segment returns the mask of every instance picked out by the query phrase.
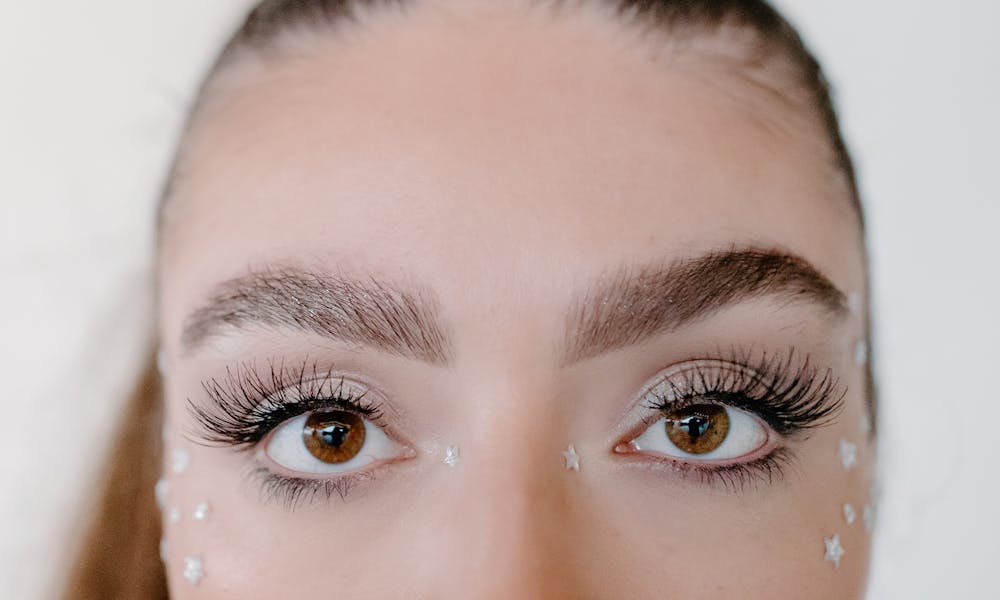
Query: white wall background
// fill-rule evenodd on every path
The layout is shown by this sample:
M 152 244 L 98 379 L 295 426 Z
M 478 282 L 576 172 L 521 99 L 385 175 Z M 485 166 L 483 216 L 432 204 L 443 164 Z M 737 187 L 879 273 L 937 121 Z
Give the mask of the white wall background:
M 150 310 L 149 278 L 151 208 L 175 134 L 200 73 L 249 0 L 129 0 L 24 2 L 0 0 L 0 488 L 0 598 L 49 597 L 64 568 L 67 543 L 78 532 L 80 508 L 116 421 L 117 406 L 144 351 Z M 985 0 L 917 3 L 904 0 L 782 0 L 778 3 L 799 26 L 822 59 L 836 87 L 845 131 L 858 163 L 869 217 L 875 282 L 878 354 L 883 406 L 883 497 L 870 598 L 997 598 L 995 574 L 1000 563 L 1000 383 L 992 380 L 1000 365 L 1000 234 L 1000 116 L 1000 2 Z

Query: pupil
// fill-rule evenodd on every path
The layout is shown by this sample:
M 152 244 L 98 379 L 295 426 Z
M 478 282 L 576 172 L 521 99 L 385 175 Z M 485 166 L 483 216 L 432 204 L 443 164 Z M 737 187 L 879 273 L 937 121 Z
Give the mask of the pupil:
M 689 416 L 681 420 L 681 426 L 686 429 L 689 435 L 695 440 L 706 432 L 710 425 L 710 420 L 707 418 L 699 415 L 697 416 Z
M 343 445 L 344 441 L 350 432 L 350 426 L 340 423 L 332 423 L 319 432 L 322 441 L 327 445 L 338 448 Z

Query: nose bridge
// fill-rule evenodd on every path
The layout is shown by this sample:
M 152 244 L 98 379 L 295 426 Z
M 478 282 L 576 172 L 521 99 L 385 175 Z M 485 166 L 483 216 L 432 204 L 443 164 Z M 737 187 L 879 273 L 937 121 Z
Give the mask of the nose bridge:
M 488 416 L 476 425 L 474 438 L 463 444 L 461 461 L 449 472 L 451 495 L 441 498 L 442 510 L 448 511 L 449 547 L 443 550 L 449 553 L 455 569 L 450 575 L 439 579 L 449 590 L 438 590 L 446 597 L 507 598 L 561 597 L 572 574 L 559 565 L 571 563 L 562 559 L 572 550 L 566 547 L 567 516 L 567 472 L 563 466 L 560 442 L 564 432 L 556 411 L 551 410 L 552 399 L 535 399 L 532 409 L 490 410 Z M 533 402 L 532 398 L 521 398 L 507 407 Z

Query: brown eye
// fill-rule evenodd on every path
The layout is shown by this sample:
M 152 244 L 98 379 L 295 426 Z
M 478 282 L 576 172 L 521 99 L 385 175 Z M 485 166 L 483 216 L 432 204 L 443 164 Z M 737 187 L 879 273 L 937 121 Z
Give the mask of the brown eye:
M 334 410 L 311 413 L 303 426 L 302 435 L 305 446 L 312 455 L 321 461 L 332 464 L 343 463 L 355 457 L 364 445 L 366 434 L 364 420 L 357 415 L 345 411 Z
M 675 410 L 668 414 L 665 420 L 666 433 L 671 442 L 684 452 L 695 454 L 704 454 L 716 449 L 723 443 L 729 431 L 730 420 L 724 407 L 716 404 L 698 404 Z

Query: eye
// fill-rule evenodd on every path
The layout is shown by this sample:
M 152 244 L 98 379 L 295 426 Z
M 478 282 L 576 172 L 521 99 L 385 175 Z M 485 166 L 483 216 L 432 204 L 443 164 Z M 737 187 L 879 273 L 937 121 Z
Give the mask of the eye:
M 632 450 L 660 454 L 672 458 L 703 461 L 724 461 L 736 459 L 752 454 L 767 445 L 769 436 L 767 430 L 758 418 L 745 411 L 714 403 L 703 403 L 689 405 L 664 412 L 664 417 L 653 423 L 629 443 Z
M 382 429 L 370 421 L 352 412 L 334 409 L 313 411 L 288 420 L 277 427 L 264 446 L 264 454 L 277 465 L 291 472 L 311 474 L 339 474 L 358 470 L 374 463 L 389 461 L 402 457 L 405 449 L 388 437 Z

